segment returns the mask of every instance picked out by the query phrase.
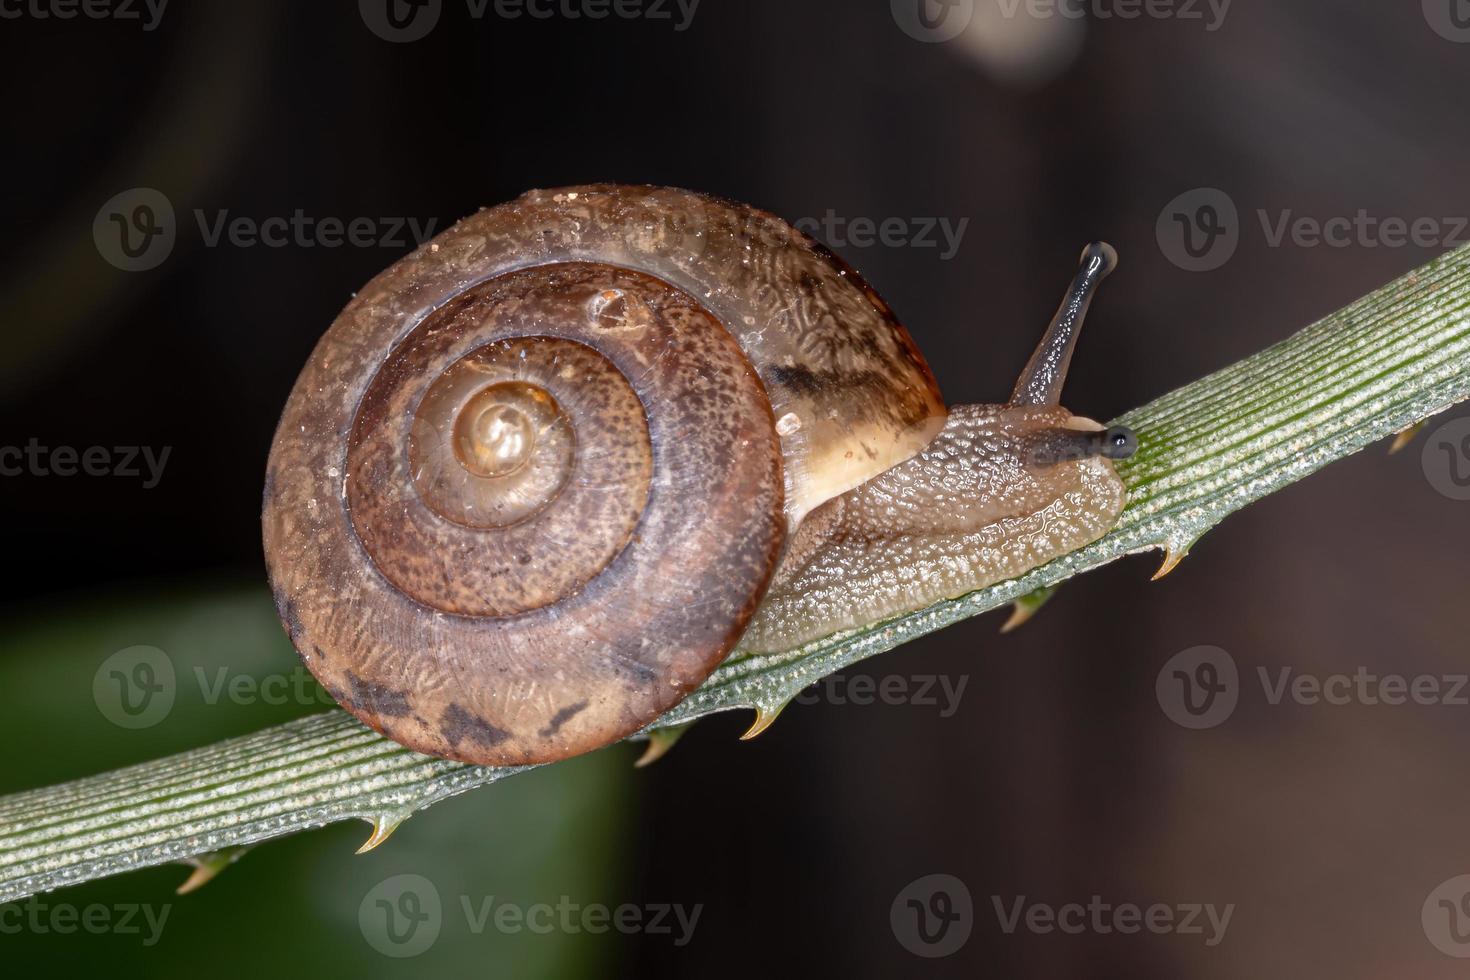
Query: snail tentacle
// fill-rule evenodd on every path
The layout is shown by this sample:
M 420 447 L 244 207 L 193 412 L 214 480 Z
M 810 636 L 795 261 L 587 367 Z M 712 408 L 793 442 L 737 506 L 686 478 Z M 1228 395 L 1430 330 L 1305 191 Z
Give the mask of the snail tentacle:
M 1038 346 L 1019 377 L 1008 403 L 1014 406 L 1055 406 L 1060 404 L 1061 394 L 1079 333 L 1099 284 L 1118 266 L 1117 252 L 1107 243 L 1094 242 L 1084 248 L 1077 271 Z

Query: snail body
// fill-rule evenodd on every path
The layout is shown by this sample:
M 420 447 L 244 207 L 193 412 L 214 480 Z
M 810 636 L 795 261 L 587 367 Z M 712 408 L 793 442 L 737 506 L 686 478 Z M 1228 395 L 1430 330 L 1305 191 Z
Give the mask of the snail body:
M 370 726 L 418 751 L 480 764 L 540 763 L 584 752 L 638 731 L 692 691 L 736 645 L 771 651 L 890 617 L 1015 575 L 1105 534 L 1125 499 L 1109 461 L 1132 450 L 1131 434 L 1072 416 L 1056 402 L 1090 294 L 1115 261 L 1107 246 L 1090 246 L 1068 295 L 1007 405 L 946 408 L 924 359 L 885 303 L 843 262 L 772 214 L 682 190 L 606 185 L 537 192 L 470 217 L 386 270 L 360 291 L 325 334 L 292 390 L 271 450 L 262 509 L 266 558 L 277 606 L 295 648 L 331 695 Z

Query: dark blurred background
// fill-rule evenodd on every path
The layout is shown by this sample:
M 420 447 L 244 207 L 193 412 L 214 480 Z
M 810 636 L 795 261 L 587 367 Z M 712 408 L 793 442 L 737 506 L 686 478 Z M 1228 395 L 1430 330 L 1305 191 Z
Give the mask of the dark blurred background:
M 1122 254 L 1082 340 L 1065 403 L 1104 420 L 1257 350 L 1466 239 L 1470 9 L 1463 0 L 1375 4 L 1089 0 L 1081 18 L 1038 0 L 735 0 L 535 3 L 403 5 L 381 2 L 120 4 L 95 17 L 60 0 L 0 5 L 0 89 L 7 93 L 0 276 L 0 445 L 169 449 L 158 477 L 6 475 L 0 792 L 73 778 L 319 711 L 312 697 L 217 696 L 216 677 L 275 678 L 299 670 L 269 608 L 259 544 L 260 483 L 272 430 L 297 370 L 351 291 L 415 245 L 414 232 L 536 188 L 593 180 L 699 188 L 802 219 L 867 276 L 907 322 L 951 402 L 1001 400 L 1051 312 L 1084 241 L 1107 238 Z M 114 977 L 254 973 L 305 975 L 1035 977 L 1460 976 L 1470 946 L 1437 920 L 1435 889 L 1470 870 L 1470 724 L 1450 690 L 1467 670 L 1467 502 L 1439 492 L 1422 440 L 1396 457 L 1376 446 L 1227 520 L 1166 581 L 1149 583 L 1156 558 L 1133 558 L 1073 581 L 1022 631 L 1000 638 L 1001 613 L 964 622 L 850 671 L 904 685 L 910 697 L 863 705 L 859 687 L 826 685 L 752 744 L 736 741 L 748 717 L 703 720 L 662 763 L 634 772 L 628 745 L 491 787 L 425 811 L 369 857 L 352 857 L 364 828 L 341 826 L 261 846 L 196 895 L 173 896 L 185 868 L 159 869 L 43 895 L 46 906 L 169 909 L 155 942 L 115 927 L 67 932 L 0 914 L 0 957 L 30 969 L 106 968 Z M 476 931 L 461 905 L 495 902 L 700 907 L 692 934 Z M 1228 650 L 1240 674 L 1239 706 L 1215 728 L 1187 730 L 1162 711 L 1154 681 L 1173 655 L 1204 643 Z M 142 730 L 112 725 L 91 689 L 105 658 L 139 644 L 164 650 L 180 676 L 173 712 Z M 439 940 L 412 960 L 382 955 L 358 918 L 371 888 L 408 872 L 431 880 L 446 910 Z M 1025 906 L 1105 905 L 1234 906 L 1222 937 L 1202 912 L 1199 932 L 1005 929 L 1021 897 Z M 969 891 L 968 939 L 948 957 L 926 958 L 890 910 L 919 878 L 955 877 Z M 1270 702 L 1284 668 L 1320 679 L 1363 671 L 1440 680 L 1437 704 Z M 365 220 L 369 244 L 329 246 L 319 224 L 277 246 L 215 231 L 221 221 L 291 218 Z M 1296 219 L 1353 222 L 1334 243 L 1316 242 Z M 1420 223 L 1416 242 L 1360 216 Z M 1190 254 L 1172 232 L 1178 213 L 1195 222 Z

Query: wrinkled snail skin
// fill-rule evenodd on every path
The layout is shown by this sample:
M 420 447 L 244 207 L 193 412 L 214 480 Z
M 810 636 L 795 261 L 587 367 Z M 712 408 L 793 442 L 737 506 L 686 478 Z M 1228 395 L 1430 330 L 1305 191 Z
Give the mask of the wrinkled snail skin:
M 1042 427 L 1101 432 L 1102 426 L 1059 409 L 968 405 L 953 407 L 945 429 L 921 454 L 814 510 L 796 532 L 772 586 L 739 645 L 744 651 L 759 652 L 790 650 L 812 640 L 907 613 L 1007 580 L 1098 539 L 1111 528 L 1127 499 L 1122 484 L 1107 459 L 1092 457 L 1044 466 L 1033 464 L 1027 437 Z
M 1007 580 L 1098 539 L 1112 527 L 1127 500 L 1125 490 L 1108 459 L 1130 456 L 1137 445 L 1131 432 L 1074 415 L 1057 405 L 1078 334 L 1098 284 L 1116 267 L 1117 256 L 1109 246 L 1098 244 L 1084 250 L 1077 274 L 1006 405 L 952 405 L 946 426 L 922 452 L 814 510 L 793 535 L 770 590 L 739 644 L 747 652 L 785 651 L 840 631 L 872 624 Z
M 419 752 L 490 766 L 547 762 L 592 750 L 640 730 L 695 689 L 735 646 L 771 651 L 917 609 L 1018 574 L 1103 535 L 1121 510 L 1125 493 L 1108 460 L 1132 452 L 1133 434 L 1073 416 L 1057 405 L 1076 336 L 1096 286 L 1116 262 L 1108 246 L 1088 246 L 1076 278 L 1007 404 L 945 408 L 932 374 L 904 328 L 863 279 L 825 249 L 768 212 L 677 189 L 600 185 L 538 192 L 470 217 L 384 271 L 357 294 L 323 336 L 292 390 L 271 448 L 263 501 L 263 543 L 276 604 L 294 646 L 325 689 L 366 724 Z

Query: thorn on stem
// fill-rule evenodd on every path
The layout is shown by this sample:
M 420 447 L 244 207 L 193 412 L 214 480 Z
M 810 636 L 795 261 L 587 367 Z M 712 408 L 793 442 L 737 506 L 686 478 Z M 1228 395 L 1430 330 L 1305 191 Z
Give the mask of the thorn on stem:
M 181 896 L 195 891 L 211 881 L 222 871 L 250 850 L 252 845 L 241 845 L 184 859 L 179 862 L 193 867 L 192 873 L 176 890 L 176 894 Z
M 1157 581 L 1171 573 L 1189 553 L 1197 538 L 1188 540 L 1169 540 L 1163 545 L 1164 557 L 1159 569 L 1155 573 L 1150 580 Z
M 652 730 L 648 732 L 647 746 L 641 756 L 634 764 L 635 768 L 644 768 L 656 762 L 669 752 L 693 723 Z
M 394 832 L 408 817 L 408 813 L 380 814 L 368 820 L 374 826 L 370 837 L 359 847 L 355 853 L 361 855 L 373 850 L 387 840 Z
M 1054 594 L 1059 586 L 1044 586 L 1013 601 L 1011 615 L 999 630 L 1003 634 L 1009 633 L 1028 622 Z
M 1421 420 L 1398 432 L 1387 450 L 1390 455 L 1396 454 L 1410 444 L 1424 426 L 1425 422 Z
M 778 717 L 789 701 L 784 701 L 773 707 L 766 705 L 756 705 L 756 718 L 748 730 L 740 736 L 741 740 L 749 740 L 753 739 L 765 731 Z

